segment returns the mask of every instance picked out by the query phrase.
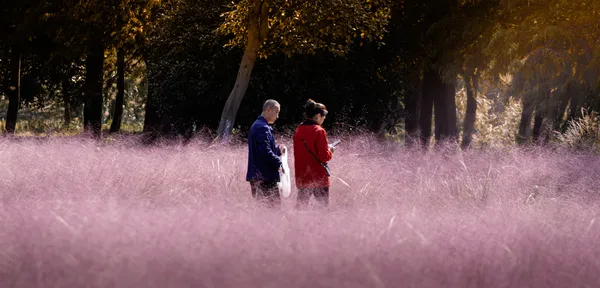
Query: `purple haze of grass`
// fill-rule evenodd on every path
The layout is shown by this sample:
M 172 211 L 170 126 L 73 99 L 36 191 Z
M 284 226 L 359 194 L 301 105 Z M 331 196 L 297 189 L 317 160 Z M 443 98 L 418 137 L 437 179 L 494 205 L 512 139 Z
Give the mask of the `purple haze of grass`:
M 595 223 L 599 213 L 600 159 L 592 155 L 544 150 L 473 151 L 461 154 L 426 153 L 382 146 L 368 138 L 355 138 L 341 144 L 331 163 L 332 170 L 331 207 L 325 211 L 314 209 L 299 211 L 293 210 L 295 189 L 279 211 L 268 210 L 255 204 L 245 181 L 246 148 L 207 148 L 204 143 L 154 148 L 128 146 L 124 144 L 98 145 L 89 142 L 51 139 L 42 143 L 6 141 L 0 144 L 0 287 L 596 287 L 600 281 L 600 223 Z

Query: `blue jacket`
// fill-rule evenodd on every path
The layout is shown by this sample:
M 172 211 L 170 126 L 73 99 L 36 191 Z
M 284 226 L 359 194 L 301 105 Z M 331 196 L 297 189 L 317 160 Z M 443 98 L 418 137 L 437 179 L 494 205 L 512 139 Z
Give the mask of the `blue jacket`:
M 248 146 L 249 150 L 248 159 L 248 167 L 246 181 L 259 180 L 274 182 L 279 182 L 280 178 L 278 169 L 282 164 L 280 159 L 281 153 L 280 149 L 276 145 L 275 140 L 273 136 L 272 129 L 265 118 L 260 115 L 250 128 L 248 136 Z

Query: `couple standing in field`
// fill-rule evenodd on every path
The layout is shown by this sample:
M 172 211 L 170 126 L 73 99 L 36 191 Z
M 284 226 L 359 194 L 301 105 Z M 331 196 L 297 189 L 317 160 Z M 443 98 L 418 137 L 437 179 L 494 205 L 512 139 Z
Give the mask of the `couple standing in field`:
M 300 209 L 305 208 L 313 195 L 319 204 L 325 207 L 329 205 L 329 191 L 330 183 L 327 162 L 331 160 L 335 147 L 329 145 L 325 131 L 321 126 L 325 119 L 328 112 L 324 105 L 309 99 L 305 106 L 305 113 L 306 119 L 296 128 L 293 139 L 295 177 L 298 190 L 296 207 Z M 288 152 L 284 145 L 276 145 L 271 126 L 278 118 L 281 107 L 276 100 L 267 100 L 263 106 L 262 113 L 252 125 L 248 135 L 248 167 L 246 181 L 250 182 L 252 196 L 260 202 L 264 202 L 271 207 L 280 207 L 281 201 L 279 189 L 277 184 L 280 180 L 280 172 L 283 168 L 280 156 Z M 286 174 L 291 171 L 281 171 Z

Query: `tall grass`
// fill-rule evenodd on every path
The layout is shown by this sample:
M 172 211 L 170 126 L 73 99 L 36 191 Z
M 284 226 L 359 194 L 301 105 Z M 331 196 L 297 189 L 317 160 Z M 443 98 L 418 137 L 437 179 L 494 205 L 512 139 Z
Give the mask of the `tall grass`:
M 566 146 L 570 148 L 591 150 L 596 152 L 600 152 L 600 117 L 597 112 L 590 112 L 582 108 L 582 115 L 580 118 L 570 121 L 566 130 L 564 133 L 556 133 L 555 135 L 558 141 L 559 145 Z
M 427 153 L 379 144 L 368 137 L 345 140 L 332 159 L 331 207 L 326 209 L 293 210 L 295 189 L 279 211 L 268 210 L 252 201 L 249 186 L 244 180 L 246 168 L 246 147 L 216 148 L 200 141 L 185 146 L 139 147 L 121 139 L 108 145 L 80 140 L 48 139 L 32 141 L 0 140 L 0 237 L 0 287 L 593 287 L 600 283 L 600 229 L 596 220 L 599 216 L 600 158 L 588 154 L 540 149 L 473 151 L 462 154 Z

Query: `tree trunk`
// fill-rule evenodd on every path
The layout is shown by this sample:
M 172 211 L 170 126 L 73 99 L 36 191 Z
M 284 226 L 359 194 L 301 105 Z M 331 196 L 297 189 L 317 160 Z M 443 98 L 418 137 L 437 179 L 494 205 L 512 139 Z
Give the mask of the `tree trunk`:
M 452 79 L 451 81 L 443 84 L 444 90 L 444 105 L 443 107 L 445 111 L 445 130 L 442 135 L 442 141 L 458 142 L 458 130 L 457 126 L 456 105 L 456 79 Z
M 84 99 L 83 108 L 83 114 L 82 112 L 83 118 L 83 128 L 85 133 L 90 134 L 92 133 L 91 118 L 91 105 L 87 99 Z M 90 96 L 86 96 L 86 98 L 88 97 Z
M 3 65 L 2 67 L 4 68 L 3 72 L 4 74 L 2 78 L 3 80 L 3 91 L 7 98 L 10 93 L 10 88 L 9 90 L 10 84 L 10 76 L 12 71 L 11 66 L 8 66 Z M 4 46 L 4 52 L 2 61 L 7 65 L 10 61 L 9 57 L 10 53 L 10 50 L 8 46 Z
M 124 51 L 123 47 L 119 47 L 117 54 L 117 93 L 114 110 L 112 123 L 111 125 L 110 132 L 113 133 L 120 132 L 122 119 L 124 101 L 125 77 L 125 62 Z
M 252 0 L 251 9 L 248 16 L 248 28 L 247 42 L 241 62 L 234 87 L 231 92 L 223 109 L 217 133 L 223 141 L 227 141 L 234 127 L 235 119 L 241 103 L 248 87 L 251 75 L 262 41 L 268 31 L 266 24 L 268 24 L 268 13 L 269 13 L 267 1 L 262 0 Z
M 540 98 L 535 106 L 534 124 L 533 131 L 533 142 L 538 145 L 545 145 L 548 141 L 550 136 L 551 130 L 551 123 L 547 123 L 547 121 L 552 121 L 554 117 L 553 110 L 556 106 L 557 101 L 556 96 L 552 94 L 550 88 L 544 87 L 545 88 L 544 92 L 540 92 Z M 543 101 L 544 98 L 547 101 Z
M 566 121 L 562 128 L 563 131 L 565 131 L 573 120 L 577 119 L 577 118 L 581 117 L 581 111 L 583 100 L 583 95 L 580 86 L 574 86 L 576 87 L 571 87 L 571 97 L 569 105 L 569 113 Z
M 436 71 L 429 67 L 424 72 L 422 83 L 421 106 L 419 118 L 419 127 L 420 131 L 419 136 L 421 144 L 424 148 L 428 148 L 429 146 L 431 135 L 431 130 L 433 110 L 433 100 L 437 91 L 436 87 L 440 85 L 436 82 L 439 77 Z
M 12 74 L 10 79 L 11 83 L 9 89 L 10 90 L 8 95 L 9 101 L 7 110 L 5 127 L 6 133 L 10 135 L 14 135 L 16 126 L 19 107 L 21 90 L 21 53 L 18 54 L 12 51 L 14 57 L 10 64 L 12 68 L 11 69 L 11 74 Z
M 437 92 L 434 97 L 434 102 L 435 134 L 436 144 L 442 144 L 448 141 L 456 141 L 457 135 L 456 120 L 455 87 L 455 80 L 453 80 L 449 83 L 444 83 L 439 73 L 436 73 Z
M 478 89 L 476 76 L 472 73 L 467 72 L 464 76 L 464 80 L 466 89 L 467 97 L 467 104 L 465 117 L 463 125 L 463 136 L 461 144 L 461 148 L 464 149 L 468 148 L 471 144 L 472 140 L 472 136 L 474 129 L 476 118 L 477 102 L 476 97 L 477 89 Z
M 406 115 L 405 116 L 406 143 L 410 146 L 414 145 L 418 141 L 419 137 L 419 103 L 421 99 L 422 88 L 418 86 L 416 90 L 415 88 L 415 93 L 410 93 L 406 95 L 405 102 Z M 416 76 L 414 82 L 418 82 L 420 79 Z
M 434 113 L 433 111 L 434 117 L 433 115 L 434 121 L 434 134 L 435 144 L 439 143 L 442 135 L 442 131 L 446 128 L 442 126 L 444 126 L 445 122 L 445 108 L 442 102 L 444 91 L 443 83 L 442 83 L 440 78 L 439 82 L 436 87 L 436 91 L 433 95 L 433 105 Z
M 149 57 L 145 57 L 146 64 L 147 70 L 147 76 L 148 86 L 147 97 L 144 121 L 143 133 L 150 135 L 154 138 L 158 136 L 158 132 L 160 131 L 160 116 L 158 104 L 159 102 L 159 93 L 155 83 L 157 79 L 155 69 L 157 69 L 153 63 L 152 59 L 149 59 Z
M 541 140 L 545 114 L 542 107 L 538 104 L 535 109 L 534 121 L 533 132 L 533 143 L 537 144 L 541 144 Z
M 67 76 L 62 79 L 62 94 L 64 106 L 64 115 L 63 115 L 65 123 L 65 126 L 68 126 L 71 122 L 71 91 L 70 91 L 72 86 L 71 85 L 70 75 Z
M 553 121 L 553 129 L 556 131 L 560 131 L 562 126 L 563 126 L 563 121 L 567 107 L 569 103 L 569 99 L 571 98 L 572 89 L 570 84 L 567 84 L 566 90 L 561 94 L 558 97 L 558 103 L 556 104 L 555 113 Z
M 533 111 L 535 107 L 534 106 L 533 100 L 528 97 L 524 96 L 523 102 L 523 106 L 517 139 L 517 143 L 522 144 L 528 144 L 529 140 L 531 126 L 531 122 Z
M 102 31 L 94 31 L 91 35 L 88 44 L 88 53 L 86 61 L 86 99 L 84 109 L 84 126 L 86 131 L 91 131 L 94 138 L 99 139 L 102 137 L 101 128 L 102 121 L 103 89 L 103 74 L 104 52 L 104 44 Z

